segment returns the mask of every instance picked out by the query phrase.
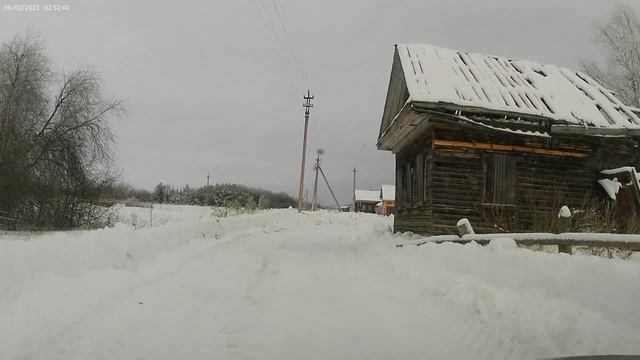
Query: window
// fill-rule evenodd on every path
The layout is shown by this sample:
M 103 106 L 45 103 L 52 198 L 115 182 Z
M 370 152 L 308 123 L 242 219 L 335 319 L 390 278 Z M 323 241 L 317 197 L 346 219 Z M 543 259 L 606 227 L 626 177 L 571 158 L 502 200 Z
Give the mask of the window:
M 404 171 L 403 178 L 403 207 L 408 207 L 406 206 L 410 205 L 411 199 L 411 183 L 412 179 L 411 176 L 410 165 L 406 163 L 403 167 L 403 173 Z
M 401 165 L 397 165 L 396 168 L 396 194 L 395 198 L 396 200 L 396 204 L 398 208 L 402 208 L 403 202 L 403 198 L 404 190 L 403 183 L 404 179 L 403 168 Z
M 416 194 L 417 188 L 416 183 L 415 164 L 414 162 L 411 162 L 409 166 L 410 182 L 410 190 L 411 188 L 410 195 L 410 201 L 413 203 L 416 199 L 417 198 Z
M 483 165 L 484 176 L 483 197 L 484 203 L 504 205 L 514 205 L 516 200 L 517 172 L 516 159 L 512 156 L 501 154 L 492 154 L 484 158 Z
M 428 195 L 427 197 L 428 191 L 427 187 L 428 183 L 428 171 L 429 163 L 426 156 L 424 156 L 423 161 L 423 175 L 422 173 L 423 179 L 423 201 L 427 201 L 428 199 Z

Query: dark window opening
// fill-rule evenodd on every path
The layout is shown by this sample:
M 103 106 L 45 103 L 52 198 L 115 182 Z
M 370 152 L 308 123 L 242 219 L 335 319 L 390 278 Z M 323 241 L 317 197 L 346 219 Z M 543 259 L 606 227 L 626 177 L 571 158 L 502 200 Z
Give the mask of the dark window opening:
M 403 207 L 407 208 L 410 204 L 411 198 L 411 178 L 410 174 L 409 167 L 406 163 L 403 167 Z
M 411 191 L 411 200 L 413 203 L 417 197 L 417 188 L 416 183 L 417 177 L 415 173 L 415 166 L 412 162 L 409 168 L 410 176 L 410 181 L 411 181 L 410 185 Z
M 428 199 L 428 188 L 427 190 L 428 182 L 428 169 L 429 163 L 426 157 L 423 160 L 423 201 L 427 201 Z
M 484 175 L 483 202 L 486 203 L 504 205 L 514 205 L 516 201 L 517 171 L 516 159 L 512 156 L 501 154 L 493 154 L 484 158 L 483 165 Z
M 404 178 L 403 170 L 401 166 L 397 166 L 396 171 L 396 195 L 395 197 L 396 201 L 396 205 L 398 209 L 402 208 L 403 204 L 404 204 L 403 200 L 404 190 L 403 184 Z

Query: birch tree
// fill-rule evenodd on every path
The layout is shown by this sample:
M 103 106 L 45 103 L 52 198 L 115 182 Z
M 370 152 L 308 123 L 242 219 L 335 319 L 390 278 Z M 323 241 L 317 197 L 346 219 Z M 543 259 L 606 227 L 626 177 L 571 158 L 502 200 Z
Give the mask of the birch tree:
M 617 97 L 626 104 L 640 108 L 640 19 L 634 9 L 626 4 L 618 4 L 603 22 L 596 25 L 595 32 L 595 42 L 602 51 L 604 56 L 604 63 L 601 64 L 593 60 L 582 60 L 582 66 L 584 71 L 597 80 L 615 92 Z

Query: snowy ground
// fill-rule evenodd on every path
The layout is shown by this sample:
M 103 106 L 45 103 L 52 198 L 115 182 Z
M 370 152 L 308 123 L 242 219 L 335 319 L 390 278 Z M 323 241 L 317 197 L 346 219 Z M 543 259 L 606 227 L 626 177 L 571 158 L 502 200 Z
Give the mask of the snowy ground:
M 194 207 L 161 207 L 153 210 L 122 208 L 123 223 L 111 229 L 84 232 L 52 233 L 34 237 L 0 235 L 0 359 L 323 359 L 534 358 L 585 354 L 640 353 L 640 264 L 636 262 L 538 252 L 514 248 L 507 240 L 486 246 L 452 244 L 394 247 L 408 237 L 389 233 L 389 219 L 372 215 L 322 212 L 299 215 L 292 209 L 220 218 L 213 217 L 210 209 Z M 144 217 L 153 217 L 155 228 L 141 226 Z

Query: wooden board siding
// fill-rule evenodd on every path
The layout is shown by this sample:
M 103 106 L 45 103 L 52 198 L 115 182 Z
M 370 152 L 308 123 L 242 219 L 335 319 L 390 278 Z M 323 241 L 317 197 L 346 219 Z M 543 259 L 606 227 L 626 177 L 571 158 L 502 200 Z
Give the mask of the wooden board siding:
M 443 125 L 430 128 L 396 155 L 397 172 L 415 163 L 416 174 L 422 174 L 416 182 L 418 190 L 413 198 L 405 196 L 395 209 L 394 231 L 410 231 L 422 234 L 456 234 L 456 222 L 463 217 L 468 218 L 477 232 L 531 231 L 535 212 L 554 212 L 564 205 L 574 208 L 580 208 L 588 195 L 604 195 L 596 182 L 600 170 L 622 166 L 635 165 L 632 154 L 634 144 L 627 139 L 614 139 L 566 137 L 551 138 L 518 135 L 492 131 L 460 128 L 450 125 Z M 505 154 L 514 159 L 516 171 L 514 203 L 499 206 L 488 202 L 484 192 L 486 164 L 494 154 Z M 450 146 L 439 140 L 459 142 L 497 144 L 506 145 L 497 149 L 511 149 L 507 146 L 533 148 L 548 151 L 511 151 L 469 147 Z M 407 184 L 396 183 L 399 197 Z M 571 156 L 576 153 L 587 154 L 583 157 Z
M 394 204 L 395 203 L 394 200 L 383 200 L 380 212 L 381 215 L 383 215 L 387 216 L 393 214 Z
M 480 223 L 482 216 L 481 209 L 483 181 L 482 152 L 456 149 L 438 148 L 434 150 L 432 179 L 431 186 L 433 194 L 432 209 L 432 233 L 436 234 L 449 233 L 455 233 L 455 226 L 457 221 L 464 217 L 468 218 L 474 226 Z
M 403 192 L 405 185 L 399 180 L 403 177 L 396 175 L 396 199 L 394 211 L 394 231 L 399 232 L 409 231 L 426 234 L 431 232 L 431 221 L 432 211 L 431 207 L 432 199 L 432 192 L 429 184 L 431 180 L 432 148 L 432 131 L 429 130 L 420 136 L 409 146 L 401 153 L 397 154 L 396 159 L 396 172 L 398 175 L 399 169 L 405 169 L 410 162 L 414 162 L 416 170 L 416 186 L 415 197 L 408 202 L 403 198 Z

